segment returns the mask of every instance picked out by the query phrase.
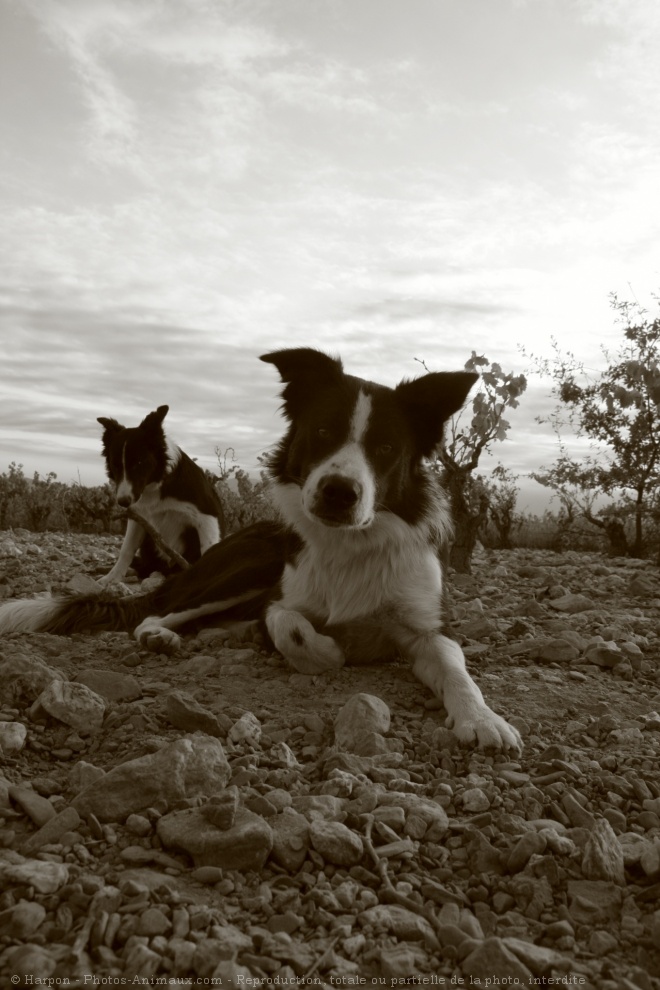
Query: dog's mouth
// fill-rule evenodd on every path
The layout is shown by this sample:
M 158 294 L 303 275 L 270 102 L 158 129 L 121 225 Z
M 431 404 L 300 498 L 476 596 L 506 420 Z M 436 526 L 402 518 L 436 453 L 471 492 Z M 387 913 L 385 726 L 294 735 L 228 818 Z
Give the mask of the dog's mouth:
M 317 511 L 309 512 L 310 518 L 329 528 L 349 530 L 361 530 L 366 529 L 372 525 L 374 519 L 373 515 L 359 521 L 352 519 L 339 518 L 333 515 L 328 515 Z
M 363 529 L 371 525 L 374 516 L 365 504 L 364 491 L 361 483 L 352 478 L 339 475 L 329 475 L 322 479 L 312 493 L 307 506 L 308 516 L 330 528 L 347 529 Z

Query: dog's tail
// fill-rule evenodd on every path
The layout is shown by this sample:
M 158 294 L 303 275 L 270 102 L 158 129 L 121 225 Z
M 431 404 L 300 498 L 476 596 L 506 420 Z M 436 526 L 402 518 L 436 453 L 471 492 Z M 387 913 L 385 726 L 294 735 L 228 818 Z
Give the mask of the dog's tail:
M 0 634 L 36 632 L 47 632 L 60 635 L 68 635 L 78 632 L 95 633 L 105 631 L 132 631 L 150 612 L 153 593 L 117 598 L 107 591 L 84 595 L 61 595 L 7 602 L 0 607 Z
M 280 579 L 287 559 L 298 550 L 298 538 L 276 522 L 262 521 L 233 534 L 213 546 L 189 569 L 173 575 L 151 592 L 118 598 L 107 590 L 85 595 L 63 595 L 10 602 L 0 606 L 0 634 L 35 632 L 46 632 L 62 635 L 108 631 L 132 631 L 148 617 L 179 613 L 179 626 L 203 616 L 220 615 L 233 619 L 251 619 L 259 617 L 268 598 Z

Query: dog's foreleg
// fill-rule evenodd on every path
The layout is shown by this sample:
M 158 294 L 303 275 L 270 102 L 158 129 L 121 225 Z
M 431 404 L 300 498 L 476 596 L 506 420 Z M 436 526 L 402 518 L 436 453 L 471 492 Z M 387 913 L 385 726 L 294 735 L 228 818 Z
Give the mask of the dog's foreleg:
M 265 619 L 268 632 L 276 648 L 297 671 L 307 674 L 317 674 L 328 670 L 341 668 L 345 662 L 345 657 L 339 645 L 330 637 L 318 633 L 307 619 L 300 613 L 284 607 L 277 603 L 269 605 Z
M 413 663 L 413 673 L 442 700 L 448 715 L 447 724 L 464 744 L 477 742 L 480 747 L 522 751 L 522 742 L 518 731 L 488 707 L 479 688 L 468 673 L 463 652 L 458 643 L 438 633 L 425 633 L 416 637 L 414 641 L 406 645 L 406 650 Z
M 218 519 L 214 516 L 206 515 L 202 515 L 197 527 L 200 544 L 200 552 L 202 555 L 212 546 L 220 541 L 220 531 Z
M 109 573 L 99 579 L 98 583 L 105 586 L 115 581 L 122 581 L 132 563 L 134 556 L 144 540 L 145 533 L 142 527 L 132 519 L 128 519 L 125 535 L 118 558 Z
M 142 646 L 155 652 L 173 653 L 181 647 L 181 638 L 174 630 L 203 617 L 216 614 L 221 621 L 222 613 L 236 606 L 251 600 L 260 594 L 260 589 L 248 591 L 240 595 L 190 608 L 172 612 L 162 616 L 154 615 L 146 618 L 134 629 L 134 636 Z

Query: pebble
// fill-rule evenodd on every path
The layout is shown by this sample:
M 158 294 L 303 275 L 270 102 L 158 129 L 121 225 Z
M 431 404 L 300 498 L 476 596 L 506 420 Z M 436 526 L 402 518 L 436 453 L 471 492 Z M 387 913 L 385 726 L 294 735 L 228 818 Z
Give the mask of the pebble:
M 429 922 L 418 914 L 401 905 L 393 904 L 378 904 L 363 911 L 359 916 L 359 922 L 363 927 L 372 926 L 382 927 L 391 932 L 398 939 L 402 941 L 423 941 L 433 948 L 439 948 L 439 944 L 434 931 Z
M 100 669 L 89 668 L 76 674 L 75 682 L 83 684 L 106 701 L 112 703 L 130 702 L 142 698 L 142 690 L 137 679 L 131 675 Z
M 81 823 L 80 814 L 71 806 L 65 808 L 58 814 L 51 818 L 35 833 L 28 838 L 23 846 L 23 852 L 27 854 L 36 853 L 44 846 L 60 842 L 64 834 L 75 831 Z
M 506 868 L 508 873 L 516 873 L 523 869 L 527 864 L 532 855 L 541 855 L 545 850 L 548 841 L 542 832 L 527 831 L 520 838 L 511 850 L 506 862 Z
M 41 710 L 76 730 L 85 734 L 94 734 L 100 731 L 105 713 L 106 706 L 102 697 L 81 683 L 58 680 L 53 680 L 39 696 L 33 707 L 35 713 Z
M 557 638 L 544 643 L 538 647 L 536 658 L 549 663 L 566 663 L 576 659 L 580 656 L 580 650 L 574 645 L 565 639 Z
M 586 878 L 594 880 L 609 880 L 621 884 L 625 884 L 624 856 L 616 835 L 610 823 L 604 818 L 600 818 L 595 821 L 585 846 L 582 862 L 582 873 Z
M 0 937 L 9 936 L 23 940 L 28 939 L 34 934 L 44 921 L 47 913 L 45 908 L 40 904 L 34 901 L 21 900 L 12 907 L 0 912 Z
M 316 820 L 311 822 L 309 829 L 309 838 L 312 846 L 323 858 L 327 862 L 339 866 L 353 866 L 361 861 L 363 854 L 363 843 L 360 836 L 340 822 Z
M 292 873 L 297 872 L 302 866 L 306 858 L 310 843 L 310 824 L 305 816 L 288 807 L 270 823 L 273 836 L 272 859 L 280 866 Z
M 258 747 L 262 732 L 261 724 L 259 720 L 253 713 L 248 711 L 243 714 L 230 728 L 227 736 L 228 741 L 236 745 L 241 745 L 256 748 Z
M 415 955 L 406 945 L 399 945 L 389 948 L 384 948 L 380 950 L 380 963 L 383 975 L 386 980 L 392 981 L 407 980 L 414 971 L 415 961 Z
M 192 870 L 190 874 L 191 879 L 206 885 L 214 885 L 222 881 L 224 874 L 221 868 L 213 866 L 203 866 Z
M 562 805 L 572 825 L 576 827 L 583 827 L 592 830 L 595 825 L 595 819 L 592 813 L 585 809 L 581 803 L 571 794 L 567 792 L 562 799 Z
M 39 981 L 43 981 L 42 985 L 50 985 L 46 982 L 52 976 L 57 967 L 57 961 L 53 954 L 44 947 L 30 943 L 10 949 L 6 958 L 7 967 L 11 974 L 18 978 L 15 985 L 21 980 L 27 985 L 32 985 Z
M 341 750 L 365 756 L 370 756 L 389 751 L 384 735 L 389 731 L 391 720 L 390 710 L 386 703 L 376 696 L 364 693 L 359 693 L 351 697 L 342 707 L 337 714 L 334 725 L 335 740 L 337 747 Z
M 594 602 L 585 595 L 569 593 L 550 600 L 548 604 L 555 610 L 570 614 L 574 614 L 596 608 Z
M 165 848 L 183 851 L 191 856 L 196 866 L 215 866 L 225 869 L 246 870 L 257 870 L 262 868 L 271 851 L 273 844 L 273 833 L 265 819 L 241 807 L 237 812 L 233 825 L 228 829 L 222 830 L 211 824 L 197 808 L 168 813 L 157 821 L 157 833 Z
M 200 807 L 201 812 L 206 819 L 218 828 L 225 830 L 233 826 L 239 805 L 240 796 L 238 787 L 232 785 L 217 794 L 212 795 L 206 803 Z
M 34 702 L 54 680 L 63 681 L 65 676 L 60 672 L 39 659 L 22 654 L 5 660 L 0 659 L 0 703 L 10 705 L 19 700 Z
M 159 908 L 151 907 L 144 911 L 140 916 L 136 930 L 138 935 L 144 935 L 151 937 L 163 934 L 171 929 L 171 923 L 167 917 Z
M 531 985 L 533 981 L 533 974 L 506 945 L 502 938 L 492 937 L 486 939 L 461 962 L 461 971 L 464 977 L 469 977 L 472 983 L 479 982 L 483 985 L 491 986 L 496 983 L 508 985 L 512 983 L 521 984 L 525 986 Z
M 612 668 L 623 662 L 624 656 L 618 646 L 614 643 L 596 642 L 587 646 L 584 655 L 585 662 L 592 663 L 604 668 Z
M 22 884 L 32 886 L 41 894 L 53 894 L 66 884 L 69 878 L 69 867 L 65 864 L 34 859 L 21 856 L 13 852 L 11 861 L 3 862 L 0 858 L 0 886 L 7 886 L 11 884 Z
M 141 837 L 147 836 L 152 830 L 152 825 L 148 818 L 147 818 L 142 815 L 132 814 L 127 817 L 125 824 L 127 830 L 132 834 Z
M 184 799 L 213 793 L 224 788 L 230 777 L 231 771 L 220 741 L 202 734 L 180 737 L 154 753 L 115 766 L 102 778 L 90 784 L 75 797 L 72 803 L 82 816 L 92 813 L 102 822 L 124 821 L 130 814 L 141 813 L 160 801 L 170 806 Z
M 477 813 L 485 811 L 490 807 L 490 800 L 485 792 L 481 788 L 475 787 L 464 790 L 462 796 L 462 802 L 464 810 L 469 813 Z
M 0 720 L 0 754 L 9 757 L 21 752 L 25 745 L 27 738 L 27 727 L 21 722 Z
M 189 693 L 179 690 L 169 692 L 165 699 L 165 707 L 166 715 L 171 724 L 187 732 L 201 731 L 211 736 L 225 738 L 228 730 L 227 720 L 221 718 L 200 704 Z
M 24 813 L 38 826 L 42 826 L 57 814 L 55 809 L 48 799 L 39 795 L 30 787 L 16 785 L 8 787 L 8 794 L 12 801 L 19 806 Z
M 393 983 L 436 972 L 480 985 L 581 975 L 607 990 L 621 972 L 647 990 L 640 967 L 650 968 L 660 941 L 655 887 L 660 883 L 660 683 L 653 663 L 660 641 L 656 597 L 625 601 L 628 582 L 644 565 L 586 555 L 509 551 L 498 570 L 477 550 L 476 577 L 455 590 L 456 622 L 478 640 L 470 660 L 488 702 L 524 732 L 526 749 L 520 760 L 461 747 L 443 723 L 444 713 L 401 663 L 372 672 L 348 667 L 337 674 L 290 678 L 279 659 L 245 649 L 247 665 L 222 635 L 184 639 L 176 660 L 146 655 L 119 633 L 64 638 L 41 634 L 4 640 L 0 668 L 12 657 L 11 678 L 0 679 L 0 725 L 27 725 L 26 744 L 13 754 L 0 787 L 1 982 L 14 974 L 75 976 L 218 979 L 299 981 L 310 972 L 334 987 L 367 973 Z M 93 689 L 108 705 L 99 733 L 58 722 L 36 705 L 32 723 L 26 712 L 53 679 Z M 419 905 L 420 913 L 392 902 L 362 841 L 367 821 L 373 821 L 372 840 L 395 891 Z M 51 805 L 52 816 L 41 826 L 9 795 L 10 788 L 24 788 Z M 97 562 L 106 570 L 118 550 L 119 538 L 114 539 Z M 537 571 L 534 586 L 518 580 L 526 565 Z M 337 729 L 346 704 L 347 744 Z M 372 698 L 373 723 L 358 702 Z M 136 662 L 132 674 L 122 662 L 132 651 Z M 588 588 L 586 606 L 571 595 Z M 45 541 L 73 539 L 63 534 L 46 534 Z M 432 905 L 437 921 L 431 926 L 424 915 Z M 372 683 L 380 696 L 358 689 Z M 70 555 L 80 561 L 77 537 Z M 15 927 L 27 935 L 17 946 Z

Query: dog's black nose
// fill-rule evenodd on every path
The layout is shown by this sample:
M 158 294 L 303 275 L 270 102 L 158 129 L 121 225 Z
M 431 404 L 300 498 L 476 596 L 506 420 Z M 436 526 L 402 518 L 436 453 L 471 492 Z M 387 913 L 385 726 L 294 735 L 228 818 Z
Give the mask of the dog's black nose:
M 129 507 L 132 503 L 133 499 L 129 495 L 125 495 L 117 498 L 118 503 L 121 507 L 125 508 Z
M 362 485 L 354 479 L 340 475 L 329 475 L 321 481 L 320 490 L 324 504 L 329 509 L 336 511 L 344 511 L 354 506 L 362 494 Z

